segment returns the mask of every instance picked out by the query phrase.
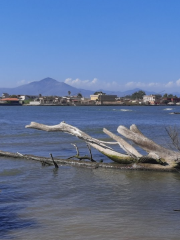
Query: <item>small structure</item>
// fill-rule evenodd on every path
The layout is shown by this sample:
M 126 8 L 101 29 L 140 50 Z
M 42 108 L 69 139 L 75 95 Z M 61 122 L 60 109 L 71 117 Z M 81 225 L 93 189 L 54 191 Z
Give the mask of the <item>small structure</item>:
M 96 94 L 92 95 L 90 95 L 90 99 L 94 101 L 97 101 L 100 95 L 105 95 L 105 93 L 101 92 L 96 92 Z
M 18 98 L 3 98 L 1 99 L 0 100 L 0 105 L 21 105 Z
M 159 104 L 160 102 L 160 98 L 155 95 L 144 95 L 143 98 L 143 103 L 153 105 Z
M 117 102 L 116 98 L 117 100 L 117 95 L 106 95 L 106 93 L 100 92 L 98 92 L 97 95 L 90 95 L 91 101 L 96 101 L 97 103 L 97 105 L 110 104 L 115 103 Z
M 62 97 L 50 96 L 42 96 L 44 97 L 40 96 L 42 97 L 36 98 L 35 97 L 34 101 L 30 101 L 30 103 L 28 104 L 33 105 L 37 105 L 35 106 L 40 105 L 60 105 L 62 104 L 61 99 L 62 101 Z
M 37 106 L 40 105 L 40 101 L 38 100 L 33 100 L 35 101 L 31 101 L 30 100 L 29 105 Z
M 8 98 L 9 96 L 9 94 L 7 93 L 3 93 L 2 96 L 2 98 Z
M 18 98 L 22 101 L 28 100 L 32 100 L 38 97 L 34 95 L 18 95 Z

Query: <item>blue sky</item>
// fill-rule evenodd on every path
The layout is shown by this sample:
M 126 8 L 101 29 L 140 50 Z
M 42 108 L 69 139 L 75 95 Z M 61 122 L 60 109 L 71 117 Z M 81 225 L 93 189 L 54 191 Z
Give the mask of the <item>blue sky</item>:
M 40 80 L 46 77 L 51 77 L 59 81 L 65 82 L 73 86 L 87 89 L 96 90 L 100 88 L 107 90 L 118 90 L 122 91 L 130 89 L 138 88 L 160 92 L 180 91 L 180 0 L 0 0 L 0 87 L 13 87 L 30 82 Z

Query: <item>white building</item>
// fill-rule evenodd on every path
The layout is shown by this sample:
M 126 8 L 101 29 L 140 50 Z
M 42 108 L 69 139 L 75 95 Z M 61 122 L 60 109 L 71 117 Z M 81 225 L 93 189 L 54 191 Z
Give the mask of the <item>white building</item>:
M 143 103 L 156 104 L 157 104 L 158 101 L 159 103 L 159 97 L 158 99 L 156 95 L 144 95 L 143 98 Z
M 9 94 L 7 93 L 3 93 L 2 96 L 2 98 L 8 98 L 9 96 Z
M 33 99 L 37 98 L 37 96 L 31 95 L 18 95 L 18 98 L 22 101 L 26 100 Z

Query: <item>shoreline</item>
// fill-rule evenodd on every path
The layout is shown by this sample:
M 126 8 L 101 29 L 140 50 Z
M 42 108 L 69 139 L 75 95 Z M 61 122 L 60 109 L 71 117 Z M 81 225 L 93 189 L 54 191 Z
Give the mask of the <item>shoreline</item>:
M 26 104 L 0 104 L 0 106 L 26 106 L 30 107 L 31 106 L 35 107 L 42 106 L 55 106 L 60 107 L 58 106 L 65 107 L 86 107 L 84 106 L 89 107 L 90 107 L 94 106 L 92 107 L 108 106 L 112 106 L 117 107 L 115 106 L 120 107 L 118 106 L 125 107 L 134 107 L 139 106 L 144 107 L 148 106 L 146 107 L 156 107 L 160 106 L 169 107 L 176 107 L 180 106 L 180 105 L 166 105 L 162 104 L 156 105 L 143 105 L 145 104 L 140 105 L 136 104 L 138 105 L 132 104 L 134 105 L 115 104 L 110 104 L 94 105 L 85 105 L 87 104 L 74 105 L 66 104 L 68 105 L 54 104 L 40 104 L 36 105 Z

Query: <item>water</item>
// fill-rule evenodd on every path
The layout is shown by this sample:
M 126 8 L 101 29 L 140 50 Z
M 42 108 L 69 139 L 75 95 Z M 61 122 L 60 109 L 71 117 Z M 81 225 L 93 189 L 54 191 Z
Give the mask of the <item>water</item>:
M 179 226 L 180 212 L 172 211 L 180 208 L 180 173 L 164 173 L 140 171 L 130 171 L 106 169 L 91 169 L 63 166 L 57 171 L 52 167 L 42 167 L 40 163 L 26 160 L 14 159 L 0 157 L 0 239 L 25 239 L 29 240 L 36 239 L 63 239 L 110 240 L 153 240 L 163 239 L 172 240 L 179 240 L 180 232 Z M 163 145 L 169 143 L 165 127 L 179 124 L 180 115 L 169 114 L 180 111 L 180 107 L 172 107 L 172 110 L 164 111 L 165 107 L 116 107 L 0 107 L 0 124 L 1 150 L 47 156 L 52 152 L 54 156 L 67 157 L 74 155 L 75 150 L 71 143 L 75 143 L 79 146 L 81 155 L 89 153 L 83 142 L 72 136 L 62 133 L 49 133 L 32 129 L 27 129 L 23 127 L 33 121 L 51 125 L 64 121 L 77 127 L 94 137 L 107 141 L 109 137 L 102 133 L 102 128 L 105 127 L 116 134 L 118 125 L 129 126 L 134 123 L 150 138 Z M 108 159 L 93 149 L 93 159 L 108 161 Z

